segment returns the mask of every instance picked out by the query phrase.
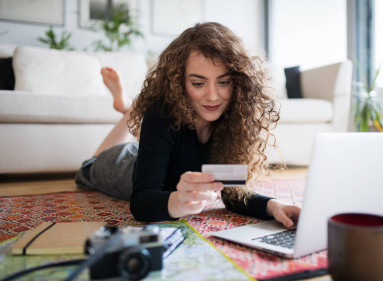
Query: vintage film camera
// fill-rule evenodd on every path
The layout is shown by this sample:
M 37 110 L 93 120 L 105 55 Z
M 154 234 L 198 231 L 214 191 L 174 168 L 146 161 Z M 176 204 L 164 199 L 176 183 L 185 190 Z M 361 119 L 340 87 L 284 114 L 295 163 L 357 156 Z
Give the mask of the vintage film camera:
M 125 280 L 139 280 L 145 277 L 151 271 L 160 270 L 164 267 L 162 259 L 164 250 L 164 246 L 158 226 L 147 226 L 143 228 L 135 227 L 121 228 L 109 226 L 103 226 L 90 236 L 85 245 L 85 252 L 91 256 L 103 249 L 105 252 L 99 260 L 90 267 L 90 278 L 94 280 L 110 278 L 121 277 Z M 105 244 L 112 239 L 114 239 L 113 243 L 105 249 Z

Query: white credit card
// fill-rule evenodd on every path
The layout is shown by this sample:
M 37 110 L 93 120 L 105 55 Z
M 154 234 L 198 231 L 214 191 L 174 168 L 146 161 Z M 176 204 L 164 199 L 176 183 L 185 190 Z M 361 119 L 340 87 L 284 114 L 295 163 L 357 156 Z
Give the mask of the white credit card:
M 247 174 L 247 170 L 248 166 L 247 165 L 233 164 L 203 164 L 202 167 L 202 172 L 212 174 L 215 176 L 215 181 L 222 182 L 224 186 L 242 186 L 246 185 Z

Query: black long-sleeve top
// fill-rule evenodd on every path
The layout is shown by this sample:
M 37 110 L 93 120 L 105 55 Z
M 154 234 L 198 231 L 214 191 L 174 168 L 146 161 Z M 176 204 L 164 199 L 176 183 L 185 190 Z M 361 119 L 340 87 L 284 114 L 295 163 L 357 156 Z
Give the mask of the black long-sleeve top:
M 133 190 L 130 201 L 130 206 L 131 212 L 136 219 L 140 221 L 159 221 L 172 220 L 168 211 L 168 202 L 171 192 L 176 191 L 176 187 L 182 174 L 187 171 L 201 171 L 201 165 L 207 163 L 210 141 L 204 144 L 200 143 L 195 130 L 192 130 L 187 127 L 182 127 L 178 130 L 173 130 L 170 125 L 171 119 L 164 116 L 159 110 L 152 107 L 146 111 L 142 123 L 140 137 L 138 156 L 135 163 L 133 174 Z M 242 214 L 265 219 L 271 218 L 266 214 L 266 206 L 269 199 L 271 198 L 260 195 L 254 193 L 246 204 L 242 201 L 231 203 L 223 199 L 227 209 Z

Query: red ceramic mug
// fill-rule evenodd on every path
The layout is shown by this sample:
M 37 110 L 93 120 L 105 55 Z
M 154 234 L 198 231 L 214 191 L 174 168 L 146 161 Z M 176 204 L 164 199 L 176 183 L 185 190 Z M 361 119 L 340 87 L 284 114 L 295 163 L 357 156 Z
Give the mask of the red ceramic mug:
M 383 280 L 383 216 L 370 214 L 352 213 L 345 213 L 332 216 L 328 221 L 328 255 L 329 273 L 334 281 L 341 281 L 345 280 L 350 281 L 355 280 L 372 281 Z

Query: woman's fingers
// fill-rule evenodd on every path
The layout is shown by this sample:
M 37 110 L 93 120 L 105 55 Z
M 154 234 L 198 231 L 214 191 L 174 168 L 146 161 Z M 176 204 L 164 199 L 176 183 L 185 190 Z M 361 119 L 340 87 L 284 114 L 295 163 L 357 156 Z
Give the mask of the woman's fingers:
M 286 228 L 290 228 L 294 226 L 294 223 L 292 219 L 291 219 L 283 213 L 279 214 L 279 215 L 275 217 L 277 221 L 278 221 L 283 224 Z
M 214 191 L 196 192 L 190 191 L 192 192 L 182 192 L 179 194 L 179 198 L 180 200 L 185 202 L 190 201 L 212 201 L 217 199 L 218 197 L 217 193 Z
M 200 213 L 203 209 L 205 204 L 205 201 L 194 201 L 192 202 L 188 202 L 184 203 L 183 207 L 183 211 L 188 214 L 196 214 Z
M 187 182 L 193 182 L 198 183 L 207 182 L 211 182 L 215 180 L 215 179 L 214 175 L 205 173 L 197 172 L 185 172 L 185 173 L 181 175 L 181 180 L 183 180 Z
M 177 186 L 177 190 L 185 192 L 196 192 L 215 191 L 222 190 L 223 188 L 223 184 L 219 182 L 203 183 L 196 183 L 184 182 L 180 182 Z
M 283 224 L 285 227 L 290 228 L 294 226 L 294 222 L 298 219 L 300 211 L 300 207 L 293 205 L 287 204 L 283 202 L 273 199 L 268 201 L 267 207 L 268 213 L 274 216 L 275 219 Z
M 177 185 L 177 191 L 171 193 L 168 204 L 169 213 L 171 217 L 176 218 L 191 214 L 196 214 L 202 211 L 207 201 L 214 201 L 220 196 L 220 192 L 223 188 L 223 184 L 219 182 L 214 182 L 214 176 L 210 174 L 195 172 L 187 172 L 182 175 L 178 184 Z
M 184 201 L 182 198 L 184 192 L 176 191 L 172 192 L 169 198 L 168 206 L 168 210 L 171 217 L 176 218 L 182 217 L 186 215 L 195 214 L 200 213 L 203 209 L 206 203 L 206 200 L 198 201 Z
M 222 190 L 223 186 L 223 184 L 219 182 L 214 182 L 214 176 L 210 174 L 208 174 L 197 172 L 185 172 L 181 177 L 180 181 L 177 186 L 177 189 L 181 191 L 193 191 Z

